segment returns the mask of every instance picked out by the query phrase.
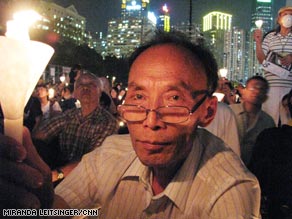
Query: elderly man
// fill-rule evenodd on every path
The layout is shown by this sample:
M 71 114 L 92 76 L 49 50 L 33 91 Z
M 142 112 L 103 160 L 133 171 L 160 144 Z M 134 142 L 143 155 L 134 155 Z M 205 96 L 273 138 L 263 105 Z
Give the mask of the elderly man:
M 100 107 L 99 101 L 101 94 L 100 81 L 94 74 L 82 74 L 75 83 L 74 96 L 81 102 L 81 108 L 69 110 L 43 124 L 33 135 L 33 140 L 40 140 L 49 143 L 57 137 L 59 141 L 59 145 L 56 148 L 54 144 L 48 145 L 51 147 L 46 147 L 42 144 L 38 144 L 38 150 L 42 156 L 52 168 L 56 168 L 52 173 L 53 182 L 64 177 L 77 165 L 83 155 L 91 151 L 96 147 L 100 146 L 106 137 L 117 132 L 118 128 L 117 120 L 109 113 Z
M 17 200 L 16 204 L 26 207 L 45 207 L 50 206 L 49 202 L 53 200 L 52 208 L 100 208 L 99 218 L 197 218 L 205 219 L 216 218 L 259 218 L 260 189 L 256 178 L 250 173 L 231 149 L 226 148 L 223 142 L 213 135 L 205 130 L 197 129 L 197 125 L 204 126 L 211 122 L 216 112 L 217 99 L 211 96 L 217 85 L 217 65 L 212 55 L 200 46 L 194 45 L 181 35 L 170 33 L 158 33 L 150 43 L 139 48 L 131 58 L 128 86 L 128 91 L 123 105 L 119 106 L 119 112 L 127 122 L 130 135 L 112 136 L 106 139 L 103 146 L 84 156 L 82 161 L 62 183 L 56 188 L 54 197 L 50 196 L 49 186 L 47 180 L 49 174 L 44 166 L 33 155 L 33 150 L 29 138 L 25 135 L 24 146 L 11 147 L 12 139 L 2 137 L 1 154 L 9 158 L 9 166 L 15 165 L 12 160 L 24 160 L 27 155 L 31 158 L 19 164 L 23 169 L 37 172 L 33 178 L 27 179 L 28 173 L 21 181 L 26 184 L 28 188 L 34 185 L 38 188 L 32 191 L 19 186 L 18 191 L 26 195 Z M 12 179 L 5 183 L 5 187 L 14 186 L 13 180 L 18 178 L 15 170 L 1 175 L 2 179 Z M 7 196 L 7 203 L 15 203 L 14 197 L 19 196 L 17 191 L 15 196 L 9 196 L 0 186 L 0 192 Z M 10 145 L 11 150 L 5 154 L 6 145 Z M 46 197 L 38 195 L 35 191 L 45 193 Z M 26 205 L 22 204 L 24 200 L 29 200 Z

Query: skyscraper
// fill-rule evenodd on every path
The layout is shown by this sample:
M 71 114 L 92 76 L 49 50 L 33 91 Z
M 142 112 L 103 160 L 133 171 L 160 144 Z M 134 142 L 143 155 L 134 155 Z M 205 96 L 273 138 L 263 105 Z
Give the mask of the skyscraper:
M 245 46 L 246 42 L 245 35 L 245 31 L 236 27 L 233 27 L 233 28 L 225 33 L 224 50 L 224 67 L 228 68 L 229 75 L 228 73 L 228 78 L 233 81 L 240 81 L 240 82 L 244 81 L 245 77 L 245 70 L 244 72 L 245 66 Z
M 149 8 L 150 0 L 122 0 L 121 9 L 121 15 L 122 19 L 124 19 L 128 17 L 147 17 L 147 12 L 148 14 Z
M 153 33 L 156 26 L 156 21 L 153 17 L 149 10 L 150 0 L 121 0 L 121 14 L 120 18 L 113 19 L 108 22 L 107 48 L 107 54 L 111 56 L 115 56 L 118 58 L 126 57 L 137 47 L 143 42 L 149 38 Z
M 160 11 L 160 14 L 158 18 L 157 27 L 157 28 L 162 30 L 166 32 L 169 32 L 170 30 L 170 17 L 168 8 L 166 4 L 165 3 Z
M 219 67 L 227 67 L 225 66 L 224 65 L 224 40 L 225 32 L 231 30 L 232 20 L 232 15 L 221 12 L 213 11 L 203 17 L 203 32 L 206 39 L 206 42 L 210 49 L 213 53 L 215 57 Z

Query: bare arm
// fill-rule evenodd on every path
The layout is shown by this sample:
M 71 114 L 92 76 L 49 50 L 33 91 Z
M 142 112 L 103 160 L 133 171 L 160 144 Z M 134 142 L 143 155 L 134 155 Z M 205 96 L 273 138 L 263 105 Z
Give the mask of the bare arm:
M 262 48 L 262 31 L 260 29 L 256 29 L 254 32 L 254 38 L 256 45 L 256 55 L 258 60 L 261 65 L 264 60 L 266 56 L 265 55 Z

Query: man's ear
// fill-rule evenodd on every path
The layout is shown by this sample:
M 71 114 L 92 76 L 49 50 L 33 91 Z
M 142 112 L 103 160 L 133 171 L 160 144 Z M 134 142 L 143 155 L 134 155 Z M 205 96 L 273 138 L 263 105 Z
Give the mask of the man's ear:
M 202 117 L 201 117 L 198 125 L 202 127 L 205 127 L 211 123 L 215 116 L 217 110 L 217 106 L 218 102 L 216 97 L 212 96 L 214 97 L 209 97 L 206 101 L 204 112 L 202 113 Z
M 267 94 L 263 97 L 262 102 L 263 103 L 268 99 L 268 95 Z

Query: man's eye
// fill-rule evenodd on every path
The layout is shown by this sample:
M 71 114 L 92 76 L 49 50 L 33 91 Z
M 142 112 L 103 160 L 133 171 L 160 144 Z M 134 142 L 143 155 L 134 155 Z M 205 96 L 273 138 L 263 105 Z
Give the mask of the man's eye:
M 175 100 L 179 100 L 181 98 L 177 95 L 175 95 L 171 97 L 173 98 L 171 99 Z
M 135 96 L 136 97 L 134 98 L 139 100 L 143 98 L 144 97 L 140 94 L 136 94 Z

